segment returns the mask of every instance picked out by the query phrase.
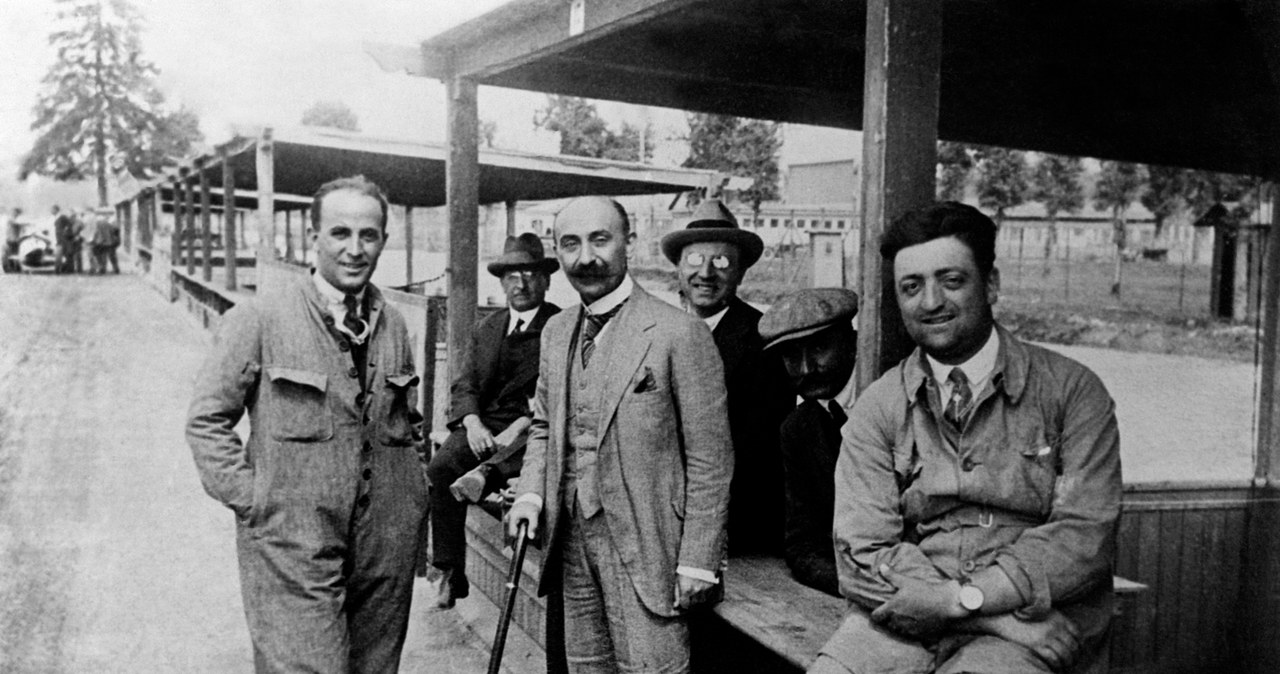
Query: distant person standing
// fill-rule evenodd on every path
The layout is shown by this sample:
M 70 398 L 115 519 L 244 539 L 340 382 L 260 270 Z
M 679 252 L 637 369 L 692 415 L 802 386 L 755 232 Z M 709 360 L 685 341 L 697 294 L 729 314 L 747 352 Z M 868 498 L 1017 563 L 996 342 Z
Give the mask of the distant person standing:
M 91 256 L 91 273 L 105 274 L 107 263 L 110 262 L 113 273 L 119 274 L 119 269 L 116 250 L 120 242 L 119 228 L 108 213 L 100 212 L 96 214 L 90 244 Z
M 313 198 L 310 235 L 317 260 L 312 271 L 287 286 L 236 305 L 226 316 L 212 351 L 200 373 L 187 422 L 187 435 L 205 491 L 235 512 L 241 587 L 258 672 L 396 672 L 406 635 L 422 524 L 426 517 L 427 487 L 420 460 L 421 428 L 413 351 L 404 319 L 369 281 L 386 241 L 387 201 L 378 187 L 360 176 L 325 183 Z M 234 430 L 247 411 L 250 422 L 247 443 Z
M 69 214 L 63 213 L 59 205 L 54 205 L 51 210 L 54 220 L 54 232 L 57 249 L 57 260 L 56 269 L 57 273 L 70 273 L 74 271 L 76 266 L 74 260 L 76 251 L 75 238 L 75 225 L 74 218 Z
M 20 220 L 23 212 L 21 208 L 16 207 L 12 209 L 11 214 L 6 220 L 4 228 L 5 240 L 3 267 L 4 271 L 9 272 L 19 271 L 20 265 L 17 261 L 19 243 L 23 236 L 23 230 L 25 226 Z

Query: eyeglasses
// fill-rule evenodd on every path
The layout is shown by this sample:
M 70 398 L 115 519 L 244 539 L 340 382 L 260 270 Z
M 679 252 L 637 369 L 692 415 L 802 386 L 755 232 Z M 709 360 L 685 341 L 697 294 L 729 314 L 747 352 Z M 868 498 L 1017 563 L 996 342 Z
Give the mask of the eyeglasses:
M 511 282 L 515 282 L 521 280 L 529 282 L 536 278 L 540 272 L 532 270 L 513 270 L 502 273 L 501 280 Z
M 690 252 L 685 255 L 684 260 L 686 264 L 697 267 L 701 267 L 707 260 L 707 256 L 699 252 Z M 710 258 L 713 269 L 724 270 L 730 268 L 730 259 L 725 254 L 718 254 Z

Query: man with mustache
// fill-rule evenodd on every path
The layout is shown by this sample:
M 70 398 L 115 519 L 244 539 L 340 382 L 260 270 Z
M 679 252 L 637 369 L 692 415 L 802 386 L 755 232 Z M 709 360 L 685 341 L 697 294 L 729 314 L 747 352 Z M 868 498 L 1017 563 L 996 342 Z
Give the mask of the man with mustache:
M 852 604 L 844 622 L 822 650 L 810 671 L 820 674 L 875 672 L 1095 672 L 1107 670 L 1105 641 L 1113 610 L 1112 578 L 1121 492 L 1120 450 L 1114 403 L 1099 378 L 1078 362 L 1015 338 L 993 319 L 1001 277 L 994 265 L 996 226 L 987 216 L 967 205 L 947 201 L 902 215 L 883 234 L 879 250 L 893 272 L 893 289 L 906 328 L 918 349 L 862 392 L 845 427 L 836 471 L 834 536 L 841 591 Z
M 784 556 L 794 578 L 806 585 L 839 597 L 834 550 L 831 541 L 835 466 L 840 447 L 840 432 L 855 399 L 854 369 L 857 357 L 857 333 L 852 324 L 858 309 L 858 296 L 852 291 L 836 287 L 800 290 L 781 299 L 765 313 L 759 324 L 766 351 L 781 358 L 794 388 L 804 401 L 783 421 L 780 433 L 786 485 L 786 530 Z
M 537 379 L 541 331 L 547 320 L 561 309 L 545 300 L 551 275 L 559 266 L 555 259 L 546 258 L 541 240 L 533 233 L 507 238 L 502 256 L 487 265 L 488 271 L 500 279 L 509 307 L 489 315 L 477 325 L 459 375 L 452 384 L 447 428 L 452 432 L 427 465 L 431 489 L 432 564 L 443 572 L 436 602 L 439 608 L 449 608 L 470 592 L 465 571 L 465 522 L 467 501 L 478 502 L 484 493 L 499 487 L 519 472 L 531 417 L 529 402 Z
M 427 491 L 419 456 L 422 440 L 413 350 L 403 318 L 370 282 L 386 240 L 387 202 L 379 187 L 361 177 L 338 179 L 321 186 L 313 199 L 310 236 L 316 256 L 315 269 L 283 287 L 238 304 L 228 312 L 196 383 L 185 432 L 205 491 L 234 512 L 242 594 L 257 672 L 396 672 L 407 630 L 421 526 L 426 515 Z M 249 418 L 249 440 L 243 442 L 234 428 L 247 411 Z
M 780 424 L 794 406 L 794 397 L 779 359 L 763 353 L 763 343 L 757 328 L 762 313 L 739 298 L 737 292 L 747 270 L 759 260 L 764 244 L 756 234 L 739 228 L 737 220 L 719 199 L 705 199 L 697 206 L 686 228 L 666 234 L 660 243 L 663 253 L 676 267 L 682 303 L 687 311 L 707 323 L 724 365 L 728 398 L 729 421 L 735 457 L 728 531 L 731 554 L 777 554 L 782 551 L 784 502 L 779 434 Z
M 626 213 L 617 202 L 602 198 L 574 199 L 557 217 L 554 229 L 557 256 L 583 305 L 551 317 L 543 331 L 540 370 L 533 409 L 533 422 L 509 526 L 513 536 L 526 523 L 530 538 L 542 533 L 545 553 L 539 588 L 541 594 L 558 588 L 563 593 L 567 659 L 570 672 L 689 672 L 688 610 L 706 601 L 720 581 L 733 459 L 727 420 L 723 369 L 705 323 L 648 295 L 627 273 L 627 253 L 634 239 Z

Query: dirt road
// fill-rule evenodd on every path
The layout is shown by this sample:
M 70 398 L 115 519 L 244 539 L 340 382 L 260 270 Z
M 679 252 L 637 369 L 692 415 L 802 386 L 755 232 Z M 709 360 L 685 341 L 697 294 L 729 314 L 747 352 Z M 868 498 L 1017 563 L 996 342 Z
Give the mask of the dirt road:
M 234 560 L 232 516 L 202 492 L 181 431 L 192 380 L 210 338 L 183 313 L 133 276 L 111 277 L 0 277 L 0 672 L 250 672 L 252 667 Z M 430 585 L 419 581 L 403 672 L 484 672 L 484 654 L 476 634 L 452 612 L 427 612 Z

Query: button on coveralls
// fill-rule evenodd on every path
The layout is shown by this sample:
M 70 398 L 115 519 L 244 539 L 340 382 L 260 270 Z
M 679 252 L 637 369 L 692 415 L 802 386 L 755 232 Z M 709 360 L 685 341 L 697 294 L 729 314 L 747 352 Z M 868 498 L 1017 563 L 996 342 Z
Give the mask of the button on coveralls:
M 370 308 L 366 387 L 362 390 L 346 336 L 337 331 L 311 278 L 300 277 L 287 287 L 235 307 L 225 317 L 214 347 L 199 376 L 187 424 L 187 435 L 205 491 L 235 511 L 241 587 L 258 672 L 394 672 L 406 634 L 420 531 L 426 511 L 426 486 L 419 460 L 420 431 L 414 363 L 404 320 L 371 285 L 366 288 Z M 233 428 L 247 409 L 250 423 L 249 440 L 244 444 Z

